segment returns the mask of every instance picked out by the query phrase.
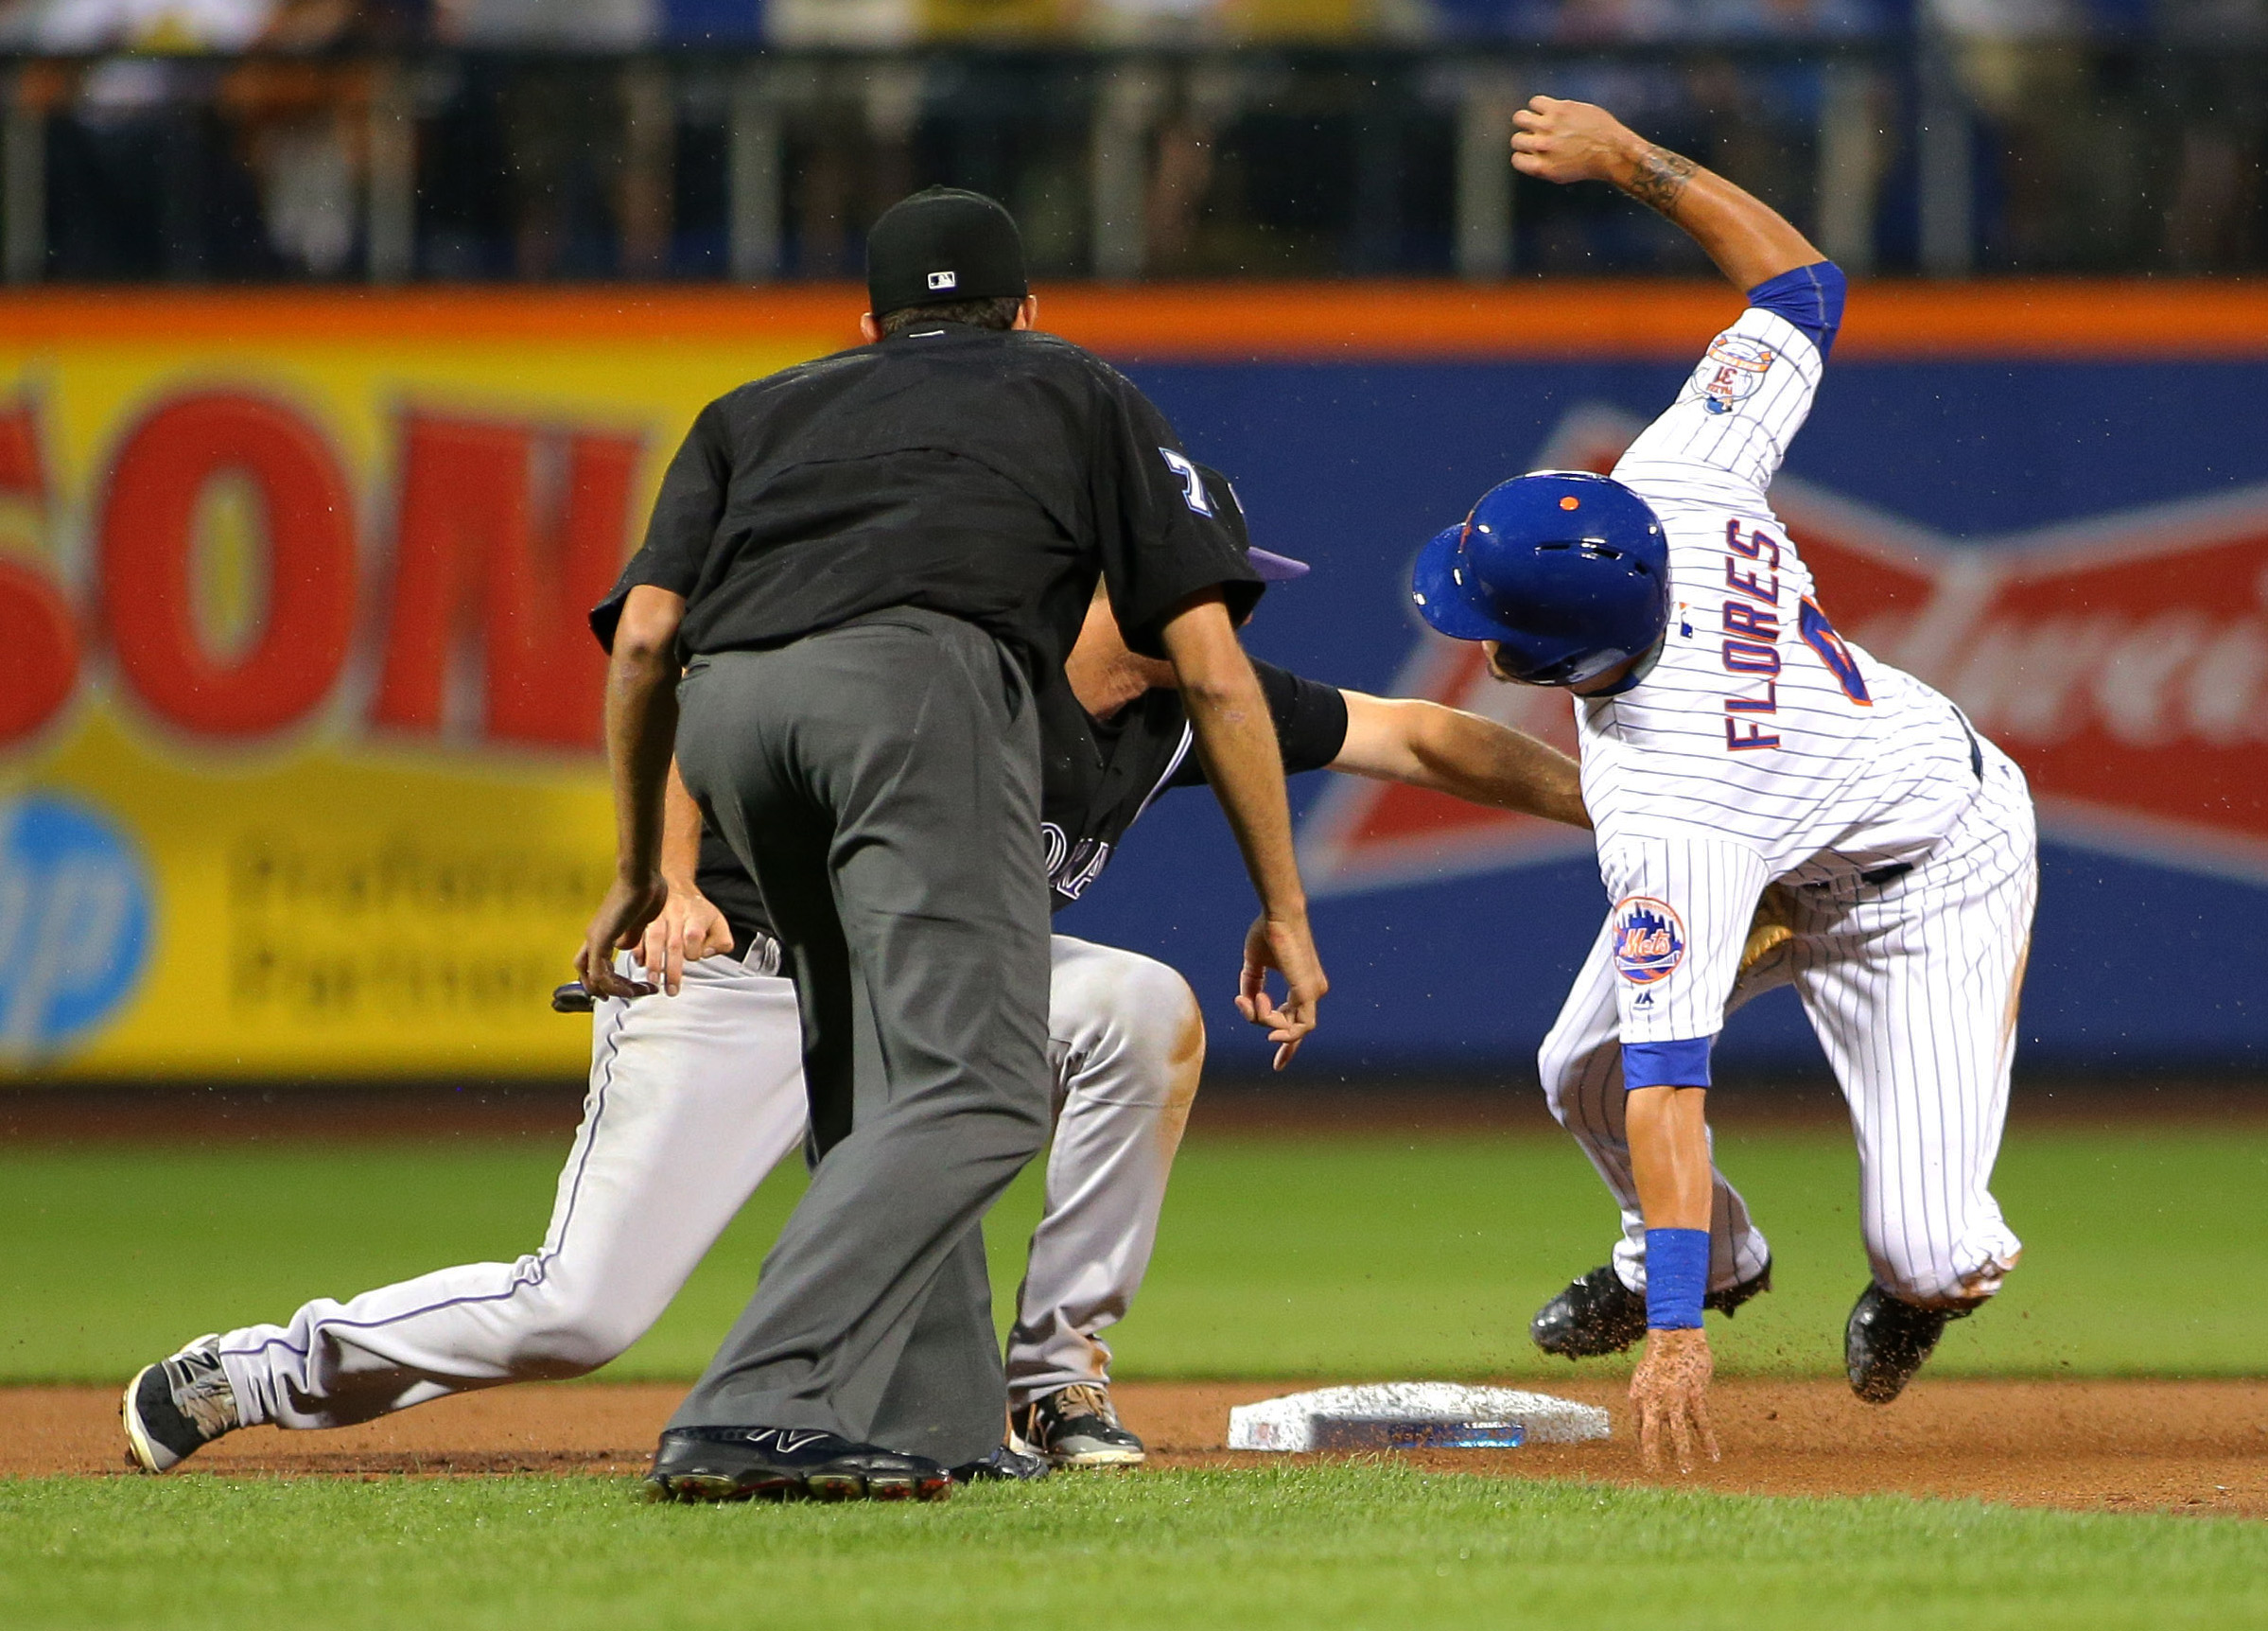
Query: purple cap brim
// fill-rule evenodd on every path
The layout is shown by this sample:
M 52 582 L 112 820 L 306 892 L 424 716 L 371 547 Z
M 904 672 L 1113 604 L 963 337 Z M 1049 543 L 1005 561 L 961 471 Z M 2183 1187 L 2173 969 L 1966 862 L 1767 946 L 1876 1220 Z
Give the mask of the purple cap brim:
M 1247 562 L 1262 582 L 1272 583 L 1289 581 L 1305 575 L 1312 570 L 1309 563 L 1255 547 L 1247 551 Z

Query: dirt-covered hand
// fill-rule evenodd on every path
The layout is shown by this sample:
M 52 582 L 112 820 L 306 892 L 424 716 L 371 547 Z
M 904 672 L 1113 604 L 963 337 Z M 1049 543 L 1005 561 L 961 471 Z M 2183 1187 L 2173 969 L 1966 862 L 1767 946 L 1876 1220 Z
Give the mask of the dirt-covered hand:
M 1697 1328 L 1649 1331 L 1646 1350 L 1632 1377 L 1629 1394 L 1639 1419 L 1642 1457 L 1649 1471 L 1662 1470 L 1665 1430 L 1668 1436 L 1680 1472 L 1692 1473 L 1696 1443 L 1713 1463 L 1721 1459 L 1707 1414 L 1706 1393 L 1713 1375 L 1713 1359 L 1703 1330 Z

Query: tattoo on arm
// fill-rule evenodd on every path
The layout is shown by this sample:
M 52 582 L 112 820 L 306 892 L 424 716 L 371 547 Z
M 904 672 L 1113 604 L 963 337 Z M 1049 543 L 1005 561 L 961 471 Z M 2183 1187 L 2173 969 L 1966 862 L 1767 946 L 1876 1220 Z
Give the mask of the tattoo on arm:
M 1692 161 L 1657 145 L 1649 146 L 1637 162 L 1635 171 L 1624 188 L 1631 197 L 1661 214 L 1674 219 L 1676 206 L 1697 167 Z

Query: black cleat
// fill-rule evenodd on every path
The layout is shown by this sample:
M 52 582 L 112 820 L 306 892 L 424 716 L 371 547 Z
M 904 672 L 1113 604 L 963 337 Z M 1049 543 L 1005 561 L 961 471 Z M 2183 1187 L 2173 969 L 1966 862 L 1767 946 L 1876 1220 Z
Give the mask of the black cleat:
M 1740 1307 L 1757 1295 L 1771 1290 L 1771 1264 L 1769 1256 L 1763 1268 L 1756 1275 L 1722 1289 L 1705 1293 L 1703 1301 L 1704 1308 L 1721 1312 L 1728 1318 L 1733 1317 Z
M 1625 1286 L 1611 1264 L 1595 1270 L 1578 1279 L 1538 1311 L 1530 1324 L 1531 1338 L 1544 1352 L 1572 1359 L 1620 1353 L 1639 1342 L 1647 1332 L 1645 1295 Z M 1771 1288 L 1770 1260 L 1753 1278 L 1704 1295 L 1703 1306 L 1731 1317 L 1743 1304 Z
M 1043 1459 L 1055 1466 L 1078 1468 L 1140 1465 L 1147 1452 L 1143 1441 L 1121 1424 L 1105 1383 L 1085 1383 L 1063 1388 L 1011 1412 L 1011 1447 Z
M 143 1368 L 127 1386 L 120 1405 L 130 1464 L 148 1473 L 166 1473 L 203 1446 L 242 1425 L 236 1401 L 219 1359 L 217 1335 L 205 1335 L 162 1361 Z
M 982 1459 L 951 1467 L 951 1476 L 958 1484 L 984 1482 L 1023 1482 L 1043 1479 L 1053 1471 L 1052 1464 L 1040 1456 L 1025 1452 L 1003 1444 Z
M 1925 1308 L 1893 1296 L 1876 1283 L 1870 1283 L 1858 1299 L 1846 1324 L 1845 1355 L 1847 1375 L 1853 1393 L 1863 1401 L 1880 1405 L 1893 1401 L 1928 1358 L 1949 1320 L 1966 1317 L 1976 1306 L 1949 1308 Z
M 1572 1359 L 1623 1352 L 1643 1338 L 1648 1327 L 1645 1296 L 1626 1287 L 1611 1264 L 1579 1277 L 1537 1312 L 1530 1324 L 1530 1337 L 1544 1352 Z
M 951 1494 L 952 1479 L 946 1467 L 929 1458 L 893 1451 L 815 1429 L 706 1427 L 665 1430 L 647 1481 L 657 1497 L 684 1501 L 726 1501 L 760 1497 L 781 1499 L 940 1499 Z

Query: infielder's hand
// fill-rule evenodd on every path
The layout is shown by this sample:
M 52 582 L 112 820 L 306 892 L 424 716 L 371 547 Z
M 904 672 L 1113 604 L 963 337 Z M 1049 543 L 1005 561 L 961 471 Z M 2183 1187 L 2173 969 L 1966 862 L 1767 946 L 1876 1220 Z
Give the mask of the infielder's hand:
M 1708 1417 L 1705 1394 L 1713 1375 L 1713 1360 L 1704 1332 L 1698 1328 L 1649 1331 L 1645 1353 L 1633 1375 L 1629 1394 L 1638 1414 L 1643 1460 L 1649 1471 L 1662 1470 L 1664 1429 L 1669 1432 L 1680 1472 L 1691 1473 L 1696 1441 L 1713 1463 L 1721 1459 Z
M 1607 111 L 1592 104 L 1538 95 L 1513 115 L 1515 132 L 1511 138 L 1511 164 L 1518 172 L 1561 184 L 1588 180 L 1614 183 L 1638 138 Z
M 642 887 L 617 875 L 587 930 L 585 942 L 575 957 L 575 966 L 582 982 L 594 998 L 634 998 L 653 994 L 654 987 L 619 976 L 613 968 L 614 953 L 638 946 L 645 927 L 662 911 L 667 900 L 667 886 L 657 877 Z
M 1304 1037 L 1316 1027 L 1317 1004 L 1329 988 L 1304 914 L 1295 920 L 1271 917 L 1264 912 L 1248 930 L 1237 1005 L 1247 1023 L 1269 1027 L 1269 1041 L 1279 1043 L 1272 1068 L 1281 1071 L 1288 1065 Z M 1269 970 L 1281 971 L 1286 981 L 1286 1000 L 1279 1008 L 1265 987 Z
M 650 974 L 660 973 L 663 991 L 673 997 L 681 991 L 684 964 L 734 950 L 733 938 L 723 915 L 692 882 L 671 881 L 663 910 L 646 926 L 637 954 L 639 966 Z

